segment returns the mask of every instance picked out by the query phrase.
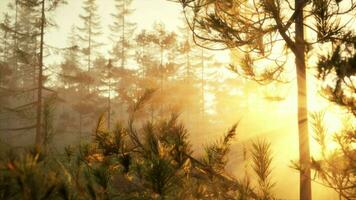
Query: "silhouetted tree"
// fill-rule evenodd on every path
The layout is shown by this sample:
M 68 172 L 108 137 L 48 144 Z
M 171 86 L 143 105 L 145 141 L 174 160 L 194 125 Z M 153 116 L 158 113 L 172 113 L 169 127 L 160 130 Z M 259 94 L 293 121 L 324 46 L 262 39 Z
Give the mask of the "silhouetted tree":
M 63 53 L 64 60 L 60 65 L 60 69 L 59 78 L 60 82 L 56 89 L 58 91 L 60 99 L 62 99 L 63 103 L 63 111 L 60 116 L 61 116 L 59 126 L 61 131 L 65 132 L 75 129 L 79 130 L 79 138 L 81 138 L 83 130 L 83 118 L 88 112 L 86 108 L 91 107 L 85 104 L 90 101 L 84 101 L 88 95 L 86 88 L 87 84 L 94 84 L 92 79 L 85 70 L 80 67 L 80 50 L 78 44 L 78 40 L 76 32 L 76 27 L 73 26 L 70 33 L 68 37 L 67 45 L 70 46 Z M 78 113 L 79 118 L 75 117 Z
M 100 22 L 100 18 L 97 12 L 98 12 L 98 7 L 96 3 L 96 0 L 85 0 L 83 3 L 83 8 L 84 14 L 79 16 L 82 21 L 83 25 L 80 27 L 78 27 L 78 29 L 81 33 L 79 35 L 80 40 L 83 42 L 83 47 L 82 52 L 87 58 L 85 59 L 87 67 L 87 71 L 89 72 L 92 66 L 92 61 L 94 60 L 94 56 L 98 53 L 98 49 L 102 44 L 98 41 L 97 37 L 101 35 L 100 28 L 101 30 Z
M 0 77 L 0 103 L 1 105 L 5 105 L 8 99 L 9 91 L 11 88 L 11 76 L 13 72 L 13 71 L 10 66 L 10 58 L 12 53 L 11 44 L 12 41 L 11 38 L 12 33 L 4 29 L 0 29 L 1 33 L 0 46 Z M 7 13 L 6 15 L 5 13 L 3 22 L 4 26 L 9 27 L 11 22 L 10 17 Z M 1 110 L 5 109 L 1 106 L 3 108 L 0 108 Z M 0 127 L 2 127 L 1 124 L 0 122 Z
M 319 183 L 321 181 L 323 185 L 336 191 L 339 195 L 339 199 L 353 199 L 356 194 L 355 190 L 356 186 L 356 177 L 354 171 L 356 164 L 356 151 L 354 145 L 356 138 L 355 128 L 353 124 L 345 120 L 344 126 L 330 137 L 324 120 L 324 113 L 320 112 L 318 113 L 313 113 L 311 116 L 312 121 L 313 135 L 320 148 L 321 156 L 312 159 L 312 169 L 314 172 L 313 180 Z M 331 137 L 337 145 L 334 149 L 329 148 L 328 145 L 331 141 Z
M 157 104 L 160 109 L 153 111 L 152 107 L 150 113 L 152 120 L 157 113 L 159 117 L 163 117 L 167 110 L 174 109 L 172 105 L 168 105 L 168 102 L 172 102 L 168 98 L 175 96 L 176 88 L 173 89 L 174 86 L 178 86 L 175 81 L 177 80 L 178 76 L 177 72 L 181 65 L 178 61 L 178 52 L 174 50 L 177 46 L 177 38 L 175 33 L 166 30 L 163 24 L 155 24 L 153 31 L 142 31 L 136 38 L 137 44 L 141 47 L 136 50 L 136 59 L 141 68 L 140 74 L 142 78 L 140 85 L 144 86 L 144 89 L 151 88 L 156 88 L 160 90 L 150 102 L 151 106 L 156 107 Z M 156 50 L 157 52 L 152 51 L 152 49 Z
M 206 107 L 205 103 L 206 80 L 207 76 L 206 67 L 213 65 L 212 61 L 213 57 L 212 57 L 211 53 L 198 46 L 194 43 L 190 29 L 188 25 L 184 19 L 183 24 L 179 29 L 180 49 L 179 47 L 181 60 L 183 60 L 181 70 L 183 70 L 179 73 L 183 73 L 184 81 L 181 86 L 185 88 L 186 92 L 185 98 L 186 106 L 183 106 L 185 113 L 186 121 L 190 121 L 190 116 L 194 116 L 194 114 L 200 114 L 201 121 L 204 122 L 204 117 L 206 112 L 205 107 Z M 195 109 L 199 109 L 199 111 L 192 110 Z M 204 126 L 202 123 L 202 127 Z M 217 63 L 214 64 L 218 65 Z
M 300 199 L 311 200 L 310 166 L 309 143 L 307 126 L 308 118 L 307 105 L 306 64 L 306 56 L 312 45 L 316 43 L 336 42 L 343 38 L 350 30 L 348 25 L 334 20 L 352 13 L 356 5 L 354 1 L 320 0 L 312 1 L 296 0 L 293 8 L 289 1 L 269 0 L 262 0 L 251 3 L 248 1 L 220 1 L 180 0 L 191 28 L 193 32 L 196 43 L 207 48 L 214 49 L 239 49 L 246 53 L 241 63 L 241 67 L 245 75 L 252 77 L 256 80 L 263 83 L 278 79 L 285 68 L 281 59 L 275 57 L 277 48 L 283 49 L 278 54 L 286 55 L 286 51 L 291 51 L 295 57 L 297 82 L 298 88 L 298 123 L 299 135 L 300 163 L 302 167 L 300 173 Z M 256 69 L 255 64 L 259 64 L 256 60 L 266 59 L 266 57 L 275 61 L 275 67 L 271 66 L 262 71 Z M 313 31 L 317 37 L 307 39 L 304 37 L 305 27 L 309 31 Z M 208 40 L 214 43 L 212 46 L 207 46 L 199 42 Z M 309 19 L 314 20 L 315 24 L 309 24 Z M 239 72 L 237 68 L 232 65 L 232 70 Z M 291 13 L 288 17 L 286 13 Z M 305 15 L 306 12 L 311 14 Z
M 7 24 L 2 24 L 2 28 L 6 30 L 13 35 L 14 41 L 13 46 L 14 58 L 9 59 L 10 63 L 13 65 L 18 85 L 15 87 L 14 96 L 18 97 L 23 95 L 27 96 L 17 101 L 20 105 L 9 109 L 17 114 L 31 116 L 28 118 L 33 119 L 32 107 L 36 107 L 35 112 L 34 110 L 36 120 L 35 125 L 31 125 L 19 128 L 11 128 L 7 130 L 27 130 L 36 128 L 36 145 L 41 146 L 44 138 L 42 132 L 43 127 L 42 121 L 43 105 L 42 101 L 43 95 L 43 90 L 46 89 L 44 85 L 46 78 L 43 72 L 44 68 L 44 37 L 45 31 L 51 25 L 49 18 L 46 18 L 46 13 L 54 10 L 63 2 L 62 0 L 48 1 L 25 1 L 19 0 L 15 2 L 15 25 Z M 28 102 L 30 98 L 30 104 Z
M 10 3 L 10 10 L 15 12 L 14 22 L 9 22 L 10 18 L 9 18 L 1 24 L 1 28 L 8 37 L 8 44 L 7 48 L 9 53 L 6 62 L 4 60 L 3 67 L 8 66 L 12 74 L 11 88 L 7 88 L 6 92 L 6 98 L 8 99 L 8 103 L 3 105 L 3 114 L 7 116 L 7 123 L 3 130 L 12 131 L 26 131 L 34 129 L 36 127 L 34 122 L 35 114 L 34 109 L 36 104 L 35 100 L 36 88 L 36 78 L 37 60 L 36 53 L 38 50 L 37 45 L 38 35 L 36 32 L 38 27 L 35 26 L 35 20 L 39 18 L 36 15 L 36 10 L 27 6 L 20 1 L 17 1 L 15 11 Z
M 356 74 L 356 36 L 352 36 L 351 34 L 344 37 L 341 41 L 336 43 L 334 49 L 329 55 L 321 57 L 318 63 L 318 75 L 317 77 L 326 83 L 322 89 L 325 95 L 329 100 L 338 104 L 346 108 L 356 116 L 356 98 L 354 94 L 356 93 L 356 84 L 355 80 Z
M 133 40 L 134 32 L 136 28 L 136 23 L 131 22 L 128 18 L 134 13 L 134 9 L 131 8 L 132 0 L 115 0 L 115 13 L 112 13 L 113 21 L 112 25 L 110 25 L 111 35 L 111 39 L 113 42 L 112 50 L 111 54 L 112 54 L 114 63 L 120 62 L 119 66 L 123 68 L 127 65 L 128 59 L 133 56 L 132 52 L 133 44 Z

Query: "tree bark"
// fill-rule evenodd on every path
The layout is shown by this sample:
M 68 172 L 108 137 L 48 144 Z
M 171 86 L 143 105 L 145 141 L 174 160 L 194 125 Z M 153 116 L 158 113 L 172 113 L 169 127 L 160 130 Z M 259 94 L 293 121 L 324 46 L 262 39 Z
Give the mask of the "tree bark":
M 309 138 L 308 129 L 308 119 L 307 98 L 306 71 L 305 54 L 305 50 L 303 16 L 303 8 L 304 0 L 296 0 L 295 5 L 297 12 L 295 23 L 295 35 L 296 49 L 295 53 L 296 61 L 297 82 L 298 92 L 298 120 L 299 142 L 300 183 L 300 200 L 312 200 L 311 191 L 310 162 Z
M 41 147 L 43 143 L 44 139 L 43 135 L 42 134 L 42 97 L 43 77 L 43 56 L 44 36 L 45 16 L 45 0 L 42 0 L 41 17 L 41 33 L 40 38 L 41 36 L 40 43 L 40 47 L 39 64 L 38 83 L 37 103 L 37 111 L 36 130 L 36 135 L 35 142 L 36 146 Z

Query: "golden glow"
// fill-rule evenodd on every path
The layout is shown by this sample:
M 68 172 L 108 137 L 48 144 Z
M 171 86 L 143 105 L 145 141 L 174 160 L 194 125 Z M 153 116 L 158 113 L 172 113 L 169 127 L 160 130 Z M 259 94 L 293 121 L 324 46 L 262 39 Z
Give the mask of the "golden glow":
M 274 155 L 274 173 L 277 184 L 276 192 L 278 197 L 288 199 L 298 196 L 298 173 L 289 168 L 290 160 L 294 160 L 298 159 L 298 147 L 297 122 L 296 118 L 297 114 L 297 95 L 294 66 L 294 58 L 290 57 L 287 64 L 288 68 L 286 76 L 293 77 L 291 83 L 285 85 L 275 86 L 280 87 L 281 91 L 278 95 L 284 98 L 279 101 L 269 101 L 264 98 L 268 92 L 273 92 L 274 88 L 263 87 L 260 85 L 251 83 L 252 86 L 243 91 L 244 85 L 236 85 L 236 89 L 231 89 L 231 93 L 235 94 L 231 100 L 230 96 L 223 105 L 227 107 L 231 113 L 225 115 L 216 112 L 214 108 L 216 98 L 213 93 L 207 91 L 205 94 L 205 104 L 207 113 L 212 114 L 219 115 L 223 124 L 218 126 L 217 130 L 211 130 L 203 135 L 193 135 L 196 133 L 191 133 L 193 138 L 198 138 L 194 145 L 207 143 L 210 140 L 220 137 L 220 133 L 224 131 L 233 124 L 241 120 L 238 130 L 239 135 L 235 144 L 233 144 L 229 166 L 234 175 L 239 176 L 241 171 L 239 168 L 243 160 L 235 155 L 240 155 L 241 149 L 241 144 L 257 137 L 264 137 L 272 142 Z M 181 5 L 162 0 L 135 0 L 133 6 L 136 11 L 132 20 L 138 23 L 138 30 L 143 29 L 150 29 L 153 23 L 160 21 L 166 24 L 166 27 L 171 30 L 175 30 L 181 23 Z M 326 100 L 318 94 L 319 84 L 313 76 L 314 75 L 308 75 L 308 107 L 310 112 L 325 111 L 325 123 L 328 129 L 328 140 L 327 145 L 329 152 L 337 146 L 332 140 L 331 134 L 337 132 L 342 126 L 342 119 L 345 115 L 345 111 L 334 105 Z M 72 25 L 80 26 L 78 14 L 81 10 L 81 1 L 77 0 L 69 0 L 67 5 L 62 7 L 56 12 L 55 16 L 61 16 L 56 18 L 59 28 L 53 30 L 46 35 L 46 40 L 50 45 L 60 47 L 66 47 L 66 35 L 70 30 Z M 223 63 L 218 72 L 222 77 L 236 77 L 236 79 L 241 79 L 235 74 L 226 69 L 230 62 L 230 56 L 228 52 L 224 51 L 214 52 L 216 61 Z M 99 8 L 103 27 L 102 32 L 108 32 L 108 24 L 110 24 L 110 14 L 113 8 L 113 0 L 101 0 Z M 314 157 L 320 155 L 320 148 L 313 138 L 311 130 L 310 133 L 310 140 L 311 152 Z M 0 0 L 0 9 L 5 6 L 8 0 Z M 313 192 L 317 191 L 321 193 L 325 191 L 317 187 L 313 187 Z M 107 35 L 102 38 L 102 42 L 107 42 Z M 105 46 L 103 47 L 102 54 L 106 54 Z M 285 189 L 286 184 L 291 186 L 291 188 Z M 242 83 L 250 83 L 245 80 L 241 80 Z M 334 195 L 328 196 L 324 196 L 333 199 Z M 117 94 L 111 93 L 112 97 Z M 231 58 L 234 62 L 235 57 Z M 312 62 L 308 65 L 313 66 Z

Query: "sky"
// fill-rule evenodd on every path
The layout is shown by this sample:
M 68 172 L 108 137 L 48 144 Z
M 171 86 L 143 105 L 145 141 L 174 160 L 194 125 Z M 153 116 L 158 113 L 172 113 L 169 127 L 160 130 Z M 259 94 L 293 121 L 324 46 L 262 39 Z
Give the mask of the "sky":
M 182 23 L 180 11 L 181 7 L 179 4 L 163 0 L 134 0 L 132 7 L 136 10 L 129 20 L 137 23 L 137 30 L 146 29 L 150 29 L 154 23 L 159 22 L 164 23 L 166 28 L 173 31 L 176 30 L 177 25 Z M 82 0 L 67 0 L 67 4 L 61 6 L 51 15 L 55 20 L 57 27 L 48 31 L 45 37 L 47 44 L 57 47 L 67 47 L 67 42 L 66 35 L 68 34 L 72 26 L 81 27 L 82 23 L 77 13 L 82 13 Z M 111 15 L 114 11 L 114 0 L 98 0 L 99 15 L 101 16 L 102 30 L 103 34 L 108 32 L 108 26 L 111 22 Z M 7 10 L 7 4 L 12 0 L 0 0 L 0 11 Z M 104 34 L 104 38 L 101 39 L 108 42 L 108 34 Z
M 169 30 L 175 30 L 177 24 L 181 22 L 180 18 L 180 14 L 179 10 L 181 8 L 179 4 L 166 1 L 162 0 L 134 0 L 132 6 L 135 10 L 134 14 L 129 20 L 137 23 L 137 30 L 144 29 L 148 29 L 156 22 L 163 22 Z M 66 43 L 65 37 L 56 37 L 60 34 L 65 34 L 69 32 L 72 25 L 78 26 L 82 25 L 80 20 L 78 16 L 78 12 L 81 12 L 82 1 L 78 0 L 69 0 L 67 5 L 62 6 L 56 11 L 55 15 L 61 17 L 56 20 L 59 28 L 49 33 L 48 41 L 55 42 L 57 46 Z M 101 16 L 102 28 L 102 32 L 104 33 L 108 31 L 108 26 L 111 22 L 111 18 L 110 14 L 114 12 L 114 0 L 98 0 L 99 10 L 99 15 Z
M 293 83 L 290 88 L 287 88 L 289 95 L 286 100 L 277 104 L 276 102 L 272 103 L 271 102 L 259 105 L 261 109 L 253 114 L 249 113 L 245 114 L 244 119 L 241 123 L 243 134 L 240 140 L 235 143 L 231 153 L 229 167 L 232 172 L 238 176 L 238 170 L 241 169 L 241 160 L 239 156 L 241 155 L 241 141 L 259 137 L 264 137 L 272 142 L 274 154 L 274 163 L 279 163 L 274 166 L 274 170 L 277 171 L 275 181 L 277 182 L 276 189 L 277 197 L 288 199 L 297 199 L 298 193 L 298 172 L 290 168 L 289 169 L 290 161 L 297 158 L 298 144 L 296 117 L 296 87 Z M 130 19 L 137 23 L 138 30 L 143 29 L 150 29 L 155 22 L 163 22 L 168 30 L 174 30 L 182 23 L 181 16 L 181 7 L 179 4 L 170 2 L 165 0 L 133 0 L 133 6 L 135 13 Z M 67 46 L 67 35 L 72 26 L 81 26 L 81 22 L 77 14 L 81 12 L 82 0 L 68 0 L 68 4 L 62 6 L 56 10 L 52 17 L 56 19 L 57 24 L 57 28 L 52 28 L 46 35 L 46 42 L 51 45 L 62 48 Z M 113 11 L 114 0 L 97 0 L 102 23 L 102 32 L 107 33 L 110 22 L 110 15 Z M 318 193 L 323 200 L 331 200 L 336 197 L 333 193 L 320 187 L 314 186 L 314 193 Z M 329 108 L 329 104 L 315 98 L 309 106 L 315 110 Z M 229 61 L 229 55 L 225 52 L 216 52 L 217 59 L 224 60 L 227 64 Z M 317 84 L 311 84 L 310 92 L 310 99 L 314 99 L 317 92 Z M 6 5 L 10 0 L 0 0 L 0 11 L 6 10 Z M 330 121 L 339 119 L 340 114 L 329 118 Z M 103 41 L 108 41 L 109 34 L 104 34 Z M 312 76 L 309 77 L 310 83 L 314 80 Z M 198 137 L 202 140 L 207 136 Z M 211 137 L 215 139 L 218 135 Z M 203 144 L 206 140 L 199 142 Z

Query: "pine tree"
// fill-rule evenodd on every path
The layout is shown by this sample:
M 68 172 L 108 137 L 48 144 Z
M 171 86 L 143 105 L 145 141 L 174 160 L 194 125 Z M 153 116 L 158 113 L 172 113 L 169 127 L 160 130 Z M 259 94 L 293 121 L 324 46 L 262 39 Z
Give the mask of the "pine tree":
M 63 61 L 60 65 L 59 81 L 58 85 L 55 89 L 59 92 L 59 98 L 63 100 L 64 103 L 61 105 L 62 111 L 60 115 L 60 119 L 58 123 L 58 130 L 62 132 L 67 132 L 74 129 L 79 129 L 79 138 L 82 132 L 81 122 L 81 114 L 76 113 L 75 107 L 83 98 L 84 90 L 84 85 L 82 77 L 81 79 L 84 70 L 80 68 L 80 53 L 76 31 L 76 27 L 72 25 L 71 31 L 68 37 L 67 44 L 68 48 L 66 48 L 63 54 Z M 74 114 L 74 117 L 71 113 L 79 115 L 79 120 Z
M 134 38 L 133 38 L 136 27 L 136 23 L 131 22 L 129 18 L 135 10 L 131 8 L 132 0 L 115 0 L 115 12 L 111 14 L 113 21 L 109 26 L 111 33 L 110 38 L 113 43 L 110 53 L 111 59 L 111 67 L 104 70 L 105 77 L 102 79 L 105 83 L 103 84 L 107 87 L 108 99 L 108 123 L 110 123 L 112 114 L 111 107 L 115 104 L 120 107 L 121 111 L 124 111 L 125 107 L 127 107 L 129 99 L 127 97 L 132 91 L 134 83 L 134 74 L 132 70 L 128 68 L 131 63 L 133 55 L 133 44 Z M 115 92 L 119 95 L 114 98 L 113 96 Z M 118 66 L 121 69 L 117 69 Z
M 107 87 L 107 91 L 106 89 L 107 94 L 105 95 L 109 96 L 107 98 L 108 103 L 107 104 L 107 114 L 108 112 L 107 119 L 107 126 L 110 130 L 111 127 L 111 123 L 112 119 L 111 120 L 112 114 L 112 102 L 111 104 L 112 98 L 112 89 L 115 84 L 117 84 L 113 81 L 113 77 L 112 68 L 113 66 L 110 59 L 106 67 L 105 79 L 102 80 Z
M 153 61 L 153 57 L 151 56 L 150 55 L 149 47 L 150 45 L 150 37 L 147 32 L 147 30 L 142 30 L 135 38 L 135 44 L 138 46 L 135 51 L 135 61 L 139 66 L 139 74 L 141 78 L 144 78 L 148 76 L 149 67 Z
M 11 46 L 12 53 L 7 62 L 13 67 L 13 82 L 11 92 L 7 95 L 10 100 L 8 105 L 6 105 L 8 112 L 4 113 L 12 120 L 9 120 L 5 129 L 9 131 L 28 131 L 37 127 L 37 124 L 35 120 L 37 113 L 35 109 L 36 105 L 38 105 L 36 96 L 38 91 L 39 91 L 37 82 L 38 78 L 37 70 L 39 69 L 39 60 L 38 54 L 39 50 L 38 43 L 40 34 L 39 33 L 39 28 L 38 21 L 41 13 L 37 6 L 36 2 L 16 1 L 14 6 L 10 4 L 10 9 L 14 8 L 15 15 L 13 23 L 7 25 L 3 24 L 3 28 L 7 30 L 11 35 L 13 39 Z
M 68 41 L 69 48 L 65 50 L 63 57 L 64 57 L 64 62 L 60 65 L 61 69 L 60 79 L 63 87 L 66 89 L 70 89 L 76 86 L 76 82 L 75 77 L 82 69 L 80 69 L 80 63 L 79 48 L 77 40 L 76 27 L 72 25 L 71 31 L 69 34 L 67 43 Z
M 11 74 L 13 70 L 11 69 L 9 63 L 10 65 L 11 50 L 11 32 L 8 31 L 4 29 L 5 30 L 1 30 L 1 36 L 0 43 L 1 41 L 0 52 L 0 94 L 6 90 L 10 89 L 9 88 L 8 81 L 9 83 L 9 77 Z M 4 26 L 9 27 L 11 22 L 10 17 L 7 13 L 6 15 L 5 13 L 3 22 Z M 4 94 L 0 96 L 4 97 Z
M 343 127 L 335 133 L 331 134 L 325 125 L 324 116 L 326 113 L 323 112 L 311 113 L 311 122 L 313 133 L 313 137 L 319 146 L 320 152 L 321 152 L 317 159 L 312 158 L 312 169 L 314 172 L 313 180 L 318 181 L 322 181 L 323 185 L 332 189 L 338 193 L 340 199 L 352 199 L 356 194 L 355 188 L 356 178 L 354 171 L 356 161 L 355 156 L 355 148 L 353 145 L 356 137 L 355 128 L 351 121 L 346 118 L 343 118 Z M 328 144 L 332 137 L 336 144 L 336 145 L 332 151 L 328 148 Z
M 79 31 L 78 36 L 81 42 L 79 45 L 85 58 L 81 63 L 82 65 L 86 65 L 86 70 L 77 75 L 77 79 L 82 87 L 86 88 L 86 91 L 81 89 L 79 90 L 81 93 L 79 101 L 75 106 L 75 110 L 79 112 L 79 126 L 82 127 L 85 123 L 84 116 L 88 116 L 93 113 L 94 109 L 92 106 L 97 99 L 97 94 L 91 91 L 98 89 L 98 85 L 99 79 L 94 69 L 94 63 L 97 59 L 96 55 L 97 56 L 99 52 L 99 47 L 103 45 L 102 43 L 98 42 L 98 38 L 100 37 L 101 33 L 100 17 L 98 14 L 98 8 L 96 0 L 85 0 L 83 3 L 83 13 L 79 16 L 82 21 L 82 27 L 77 27 Z M 80 132 L 80 139 L 83 131 L 81 127 Z
M 181 95 L 185 96 L 185 105 L 184 107 L 186 122 L 190 122 L 191 118 L 197 119 L 200 118 L 201 122 L 201 126 L 200 128 L 202 131 L 206 124 L 203 124 L 206 112 L 205 107 L 206 78 L 207 74 L 205 68 L 211 65 L 213 57 L 212 57 L 211 53 L 198 46 L 194 43 L 192 34 L 188 24 L 184 20 L 182 25 L 179 29 L 181 38 L 180 45 L 181 60 L 184 60 L 182 71 L 184 79 L 183 85 L 185 92 Z
M 9 100 L 9 96 L 11 93 L 11 77 L 13 73 L 13 69 L 11 69 L 10 62 L 10 57 L 12 53 L 11 50 L 11 33 L 8 31 L 1 29 L 0 30 L 1 37 L 0 40 L 0 93 L 0 115 L 1 117 L 4 113 L 6 114 L 5 108 L 7 104 L 8 106 Z M 9 26 L 10 20 L 9 14 L 5 14 L 4 18 L 3 23 L 5 26 Z M 0 121 L 0 129 L 3 129 L 6 122 L 3 118 Z
M 336 43 L 334 49 L 326 55 L 322 56 L 319 60 L 317 64 L 317 68 L 318 72 L 317 78 L 325 82 L 326 83 L 322 90 L 325 96 L 331 101 L 339 105 L 348 110 L 356 117 L 356 96 L 354 95 L 356 92 L 356 87 L 354 79 L 356 75 L 356 36 L 346 35 L 342 40 Z
M 175 33 L 166 30 L 163 24 L 155 24 L 153 30 L 148 31 L 144 30 L 139 34 L 137 36 L 135 40 L 139 48 L 136 51 L 136 61 L 140 67 L 138 76 L 140 79 L 138 85 L 141 89 L 139 90 L 151 89 L 153 88 L 159 90 L 150 102 L 150 108 L 148 112 L 152 120 L 154 120 L 156 115 L 163 116 L 164 110 L 173 106 L 169 106 L 163 102 L 171 102 L 167 99 L 170 95 L 169 92 L 173 93 L 174 89 L 170 88 L 173 84 L 173 79 L 177 78 L 177 71 L 180 67 L 180 63 L 178 61 L 177 51 L 174 51 L 177 46 L 177 41 Z M 151 50 L 154 49 L 158 51 L 158 54 Z M 158 110 L 153 108 L 157 106 L 161 109 Z
M 102 72 L 98 71 L 99 66 L 103 65 L 102 58 L 96 58 L 93 62 L 93 67 L 91 73 L 88 72 L 80 67 L 80 50 L 78 45 L 76 30 L 74 26 L 68 38 L 68 47 L 63 54 L 64 60 L 61 65 L 61 70 L 59 76 L 61 83 L 58 88 L 59 94 L 61 98 L 64 102 L 61 116 L 61 125 L 59 127 L 62 131 L 67 132 L 74 129 L 79 129 L 79 134 L 78 139 L 80 143 L 84 133 L 87 133 L 91 127 L 88 126 L 88 122 L 99 115 L 97 112 L 101 112 L 101 104 L 99 94 L 88 91 L 86 86 L 90 85 L 101 86 L 96 79 L 93 78 L 90 74 L 98 73 L 97 77 L 101 76 Z M 74 116 L 70 113 L 76 114 Z
M 179 27 L 179 31 L 182 38 L 182 40 L 180 46 L 180 50 L 183 55 L 184 55 L 185 65 L 185 79 L 186 79 L 188 83 L 189 81 L 192 77 L 191 73 L 192 58 L 192 54 L 194 50 L 194 41 L 192 41 L 192 38 L 190 29 L 185 20 L 183 22 L 183 26 Z
M 34 72 L 36 79 L 34 79 L 34 84 L 35 82 L 37 92 L 36 97 L 37 97 L 36 104 L 36 135 L 35 142 L 36 146 L 41 147 L 44 143 L 46 138 L 43 131 L 43 101 L 42 103 L 45 79 L 44 70 L 44 46 L 45 40 L 44 42 L 45 29 L 48 28 L 48 20 L 46 17 L 46 13 L 54 10 L 64 1 L 60 0 L 52 1 L 47 2 L 44 0 L 40 1 L 34 1 L 30 2 L 26 1 L 21 1 L 21 4 L 25 7 L 33 11 L 38 20 L 34 22 L 32 29 L 38 30 L 33 33 L 32 37 L 34 37 L 37 42 L 35 43 L 36 47 L 34 48 L 36 53 L 34 59 L 38 61 L 36 62 L 37 66 L 34 66 Z M 39 52 L 36 52 L 37 48 Z M 28 18 L 30 17 L 26 16 Z
M 37 98 L 37 109 L 36 130 L 36 145 L 37 145 L 41 146 L 45 141 L 45 137 L 43 133 L 42 132 L 42 105 L 42 90 L 44 86 L 43 81 L 43 70 L 44 66 L 43 62 L 44 56 L 44 39 L 45 19 L 45 0 L 42 0 L 41 7 L 41 15 L 40 36 L 40 51 L 39 55 L 38 78 L 38 86 L 37 91 L 38 89 Z
M 55 10 L 63 1 L 59 0 L 46 2 L 45 0 L 41 1 L 21 1 L 19 0 L 15 2 L 16 6 L 15 15 L 15 27 L 5 27 L 15 33 L 15 49 L 16 53 L 15 66 L 16 70 L 21 71 L 19 87 L 23 91 L 16 91 L 16 93 L 28 95 L 32 102 L 23 104 L 12 109 L 13 110 L 18 113 L 26 113 L 26 109 L 36 106 L 35 112 L 34 110 L 36 120 L 35 125 L 21 128 L 13 129 L 14 130 L 24 130 L 34 128 L 36 128 L 36 137 L 35 142 L 37 146 L 41 147 L 45 139 L 43 134 L 42 111 L 43 104 L 42 102 L 45 79 L 44 70 L 44 39 L 45 29 L 49 27 L 48 18 L 45 17 L 46 13 Z M 20 6 L 20 11 L 18 10 Z
M 151 34 L 151 42 L 153 45 L 157 50 L 159 52 L 157 56 L 158 66 L 157 64 L 159 74 L 160 84 L 159 89 L 160 87 L 161 92 L 163 91 L 164 83 L 170 74 L 171 73 L 175 70 L 176 66 L 174 66 L 173 60 L 168 60 L 170 59 L 174 59 L 174 57 L 168 57 L 171 56 L 175 56 L 173 55 L 172 55 L 172 51 L 176 44 L 176 34 L 172 32 L 168 32 L 165 28 L 164 24 L 160 23 L 158 23 L 154 25 L 154 29 L 152 33 Z M 165 60 L 165 57 L 169 59 Z
M 96 3 L 96 0 L 85 0 L 83 4 L 84 15 L 80 15 L 80 19 L 81 19 L 83 24 L 80 28 L 79 26 L 78 29 L 81 33 L 79 35 L 80 40 L 83 42 L 83 47 L 82 51 L 83 53 L 87 58 L 85 59 L 85 63 L 87 66 L 87 71 L 89 72 L 92 66 L 92 63 L 94 59 L 94 56 L 98 53 L 97 51 L 98 49 L 102 44 L 96 40 L 101 35 L 100 28 L 101 30 L 100 23 L 100 18 L 97 12 L 98 12 L 98 7 Z
M 10 31 L 2 30 L 2 36 L 0 42 L 1 40 L 1 47 L 0 49 L 1 55 L 0 57 L 2 62 L 6 62 L 8 60 L 9 54 L 10 38 L 11 34 L 8 32 Z M 9 14 L 5 13 L 4 16 L 3 22 L 4 26 L 9 27 L 11 22 Z
M 197 42 L 202 41 L 210 41 L 214 43 L 214 46 L 204 46 L 211 49 L 241 48 L 242 52 L 248 52 L 242 60 L 241 66 L 244 73 L 258 81 L 266 83 L 280 78 L 280 75 L 285 68 L 278 58 L 273 57 L 276 53 L 276 47 L 282 49 L 281 54 L 285 53 L 285 51 L 291 52 L 295 57 L 295 66 L 298 90 L 298 121 L 300 160 L 300 164 L 303 168 L 300 172 L 300 199 L 311 200 L 310 158 L 309 151 L 309 137 L 307 128 L 308 118 L 307 104 L 306 63 L 306 56 L 312 45 L 316 43 L 321 44 L 329 42 L 334 43 L 342 39 L 344 34 L 349 34 L 350 28 L 346 24 L 340 23 L 336 23 L 335 18 L 339 19 L 347 13 L 352 13 L 356 5 L 354 2 L 350 2 L 331 0 L 315 0 L 317 1 L 295 0 L 294 10 L 289 3 L 275 0 L 261 0 L 251 4 L 247 1 L 239 1 L 235 2 L 225 1 L 214 2 L 198 1 L 185 1 L 181 0 L 180 2 L 185 10 L 187 18 L 192 28 Z M 255 69 L 256 60 L 266 60 L 265 58 L 274 60 L 276 65 L 271 67 L 267 67 L 263 72 Z M 306 39 L 304 34 L 305 30 L 314 32 L 317 37 Z M 315 20 L 316 23 L 312 25 L 304 25 L 308 19 Z M 232 70 L 239 71 L 236 67 L 232 66 Z M 304 15 L 307 11 L 311 15 Z M 285 13 L 293 13 L 289 16 Z M 278 39 L 274 39 L 276 34 Z M 283 42 L 278 42 L 281 38 Z M 293 34 L 291 32 L 294 27 Z
M 173 97 L 176 95 L 172 95 L 177 88 L 171 88 L 175 85 L 174 81 L 177 77 L 176 75 L 177 71 L 180 67 L 181 63 L 178 62 L 178 58 L 177 51 L 174 49 L 177 48 L 177 37 L 175 33 L 168 31 L 162 23 L 157 23 L 153 25 L 153 30 L 148 32 L 146 38 L 149 43 L 149 48 L 155 49 L 157 53 L 150 52 L 149 56 L 153 56 L 153 59 L 149 59 L 146 61 L 150 61 L 146 67 L 146 76 L 150 82 L 150 87 L 155 88 L 159 90 L 151 102 L 151 106 L 155 107 L 157 106 L 161 109 L 157 110 L 158 117 L 164 117 L 168 110 L 175 110 L 175 103 L 171 103 L 167 104 L 167 102 L 175 102 L 169 97 Z
M 145 90 L 148 89 L 156 88 L 156 84 L 155 86 L 154 81 L 156 79 L 157 73 L 152 73 L 152 69 L 157 65 L 157 63 L 154 58 L 153 51 L 149 51 L 152 46 L 151 41 L 152 37 L 153 36 L 149 34 L 147 30 L 142 30 L 135 38 L 135 43 L 137 47 L 135 51 L 135 61 L 137 64 L 139 69 L 137 70 L 138 74 L 137 76 L 138 80 L 138 87 Z M 149 111 L 144 112 L 146 116 L 147 114 L 152 122 L 154 119 L 154 111 L 151 105 Z
M 111 53 L 113 57 L 113 63 L 118 66 L 125 68 L 128 63 L 128 61 L 132 56 L 133 38 L 134 32 L 136 28 L 136 23 L 130 22 L 128 18 L 133 14 L 134 10 L 131 6 L 133 0 L 115 0 L 115 6 L 116 12 L 111 14 L 113 21 L 112 25 L 109 27 L 111 31 L 111 37 L 110 37 L 113 42 L 112 50 Z M 119 62 L 121 64 L 116 64 Z

